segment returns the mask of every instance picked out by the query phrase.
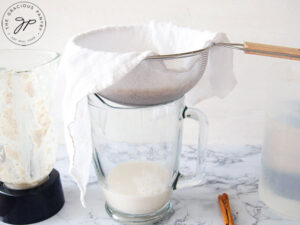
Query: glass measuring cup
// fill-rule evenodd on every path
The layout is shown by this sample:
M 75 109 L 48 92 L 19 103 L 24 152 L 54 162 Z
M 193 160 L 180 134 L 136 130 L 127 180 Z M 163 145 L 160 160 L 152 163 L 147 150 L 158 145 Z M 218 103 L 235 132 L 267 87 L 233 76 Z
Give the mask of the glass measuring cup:
M 203 175 L 206 145 L 207 127 L 207 120 L 205 115 L 199 110 L 185 106 L 183 97 L 174 101 L 164 104 L 145 107 L 129 108 L 125 108 L 119 105 L 112 107 L 104 104 L 94 95 L 89 95 L 89 105 L 92 133 L 92 139 L 94 147 L 93 158 L 98 178 L 106 199 L 106 209 L 109 215 L 120 222 L 127 224 L 140 224 L 154 222 L 159 220 L 171 210 L 170 196 L 173 190 L 179 188 L 195 186 L 201 182 Z M 199 128 L 197 159 L 196 171 L 190 175 L 182 175 L 179 171 L 179 165 L 182 140 L 182 127 L 184 118 L 190 118 L 198 122 Z

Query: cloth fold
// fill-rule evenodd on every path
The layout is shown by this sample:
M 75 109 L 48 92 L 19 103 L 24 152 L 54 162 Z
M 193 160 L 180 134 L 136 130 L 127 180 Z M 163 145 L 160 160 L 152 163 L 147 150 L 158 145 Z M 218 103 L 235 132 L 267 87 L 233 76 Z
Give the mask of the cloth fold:
M 218 42 L 229 42 L 225 34 L 216 32 L 195 30 L 166 23 L 151 22 L 145 25 L 117 27 L 105 27 L 75 36 L 68 42 L 61 60 L 59 86 L 64 92 L 62 103 L 62 108 L 65 130 L 66 144 L 70 159 L 70 172 L 73 178 L 77 183 L 81 192 L 81 202 L 85 206 L 84 197 L 88 180 L 93 147 L 91 139 L 91 131 L 87 96 L 96 92 L 115 93 L 125 89 L 139 87 L 155 89 L 157 84 L 163 84 L 176 86 L 184 81 L 182 74 L 196 69 L 197 57 L 183 61 L 183 65 L 173 65 L 168 62 L 164 62 L 165 74 L 170 75 L 171 82 L 165 77 L 161 78 L 161 75 L 146 71 L 156 69 L 148 66 L 145 57 L 156 54 L 169 54 L 197 50 Z M 195 104 L 204 99 L 214 96 L 223 97 L 232 90 L 236 83 L 233 72 L 232 57 L 232 50 L 216 47 L 210 49 L 206 71 L 203 76 L 196 79 L 192 85 L 187 86 L 186 104 Z M 116 91 L 108 92 L 113 88 L 121 88 Z

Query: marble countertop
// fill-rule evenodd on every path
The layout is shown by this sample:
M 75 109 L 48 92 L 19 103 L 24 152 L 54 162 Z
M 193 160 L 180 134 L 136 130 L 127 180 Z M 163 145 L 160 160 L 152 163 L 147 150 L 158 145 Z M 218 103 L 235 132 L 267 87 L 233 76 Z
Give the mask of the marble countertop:
M 202 185 L 189 189 L 179 190 L 173 191 L 172 201 L 174 209 L 174 213 L 159 224 L 166 225 L 223 225 L 223 222 L 217 200 L 218 194 L 225 192 L 229 194 L 235 225 L 294 225 L 299 224 L 279 217 L 260 201 L 257 190 L 261 147 L 246 145 L 231 147 L 217 146 L 209 148 L 206 167 L 206 178 Z M 76 185 L 68 174 L 68 158 L 64 148 L 60 148 L 58 154 L 56 167 L 60 172 L 62 180 L 66 202 L 62 210 L 55 216 L 38 224 L 45 225 L 117 225 L 118 223 L 112 220 L 106 213 L 104 207 L 104 198 L 94 172 L 92 168 L 91 178 L 88 186 L 86 199 L 88 208 L 82 208 L 79 198 L 79 191 Z M 194 159 L 195 148 L 184 145 L 181 157 L 181 171 L 187 173 L 193 169 L 193 163 L 189 163 Z

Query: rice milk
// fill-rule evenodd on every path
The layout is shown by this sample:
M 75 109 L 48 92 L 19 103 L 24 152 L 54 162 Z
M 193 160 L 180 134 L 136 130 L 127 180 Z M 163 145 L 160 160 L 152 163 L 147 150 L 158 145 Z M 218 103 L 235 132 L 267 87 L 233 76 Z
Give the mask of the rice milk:
M 110 207 L 123 213 L 136 214 L 143 214 L 153 212 L 160 209 L 162 207 L 169 201 L 171 193 L 171 188 L 169 187 L 170 175 L 168 171 L 162 166 L 159 163 L 147 161 L 136 161 L 132 162 L 121 163 L 111 170 L 107 178 L 107 184 L 108 188 L 103 189 L 107 202 Z

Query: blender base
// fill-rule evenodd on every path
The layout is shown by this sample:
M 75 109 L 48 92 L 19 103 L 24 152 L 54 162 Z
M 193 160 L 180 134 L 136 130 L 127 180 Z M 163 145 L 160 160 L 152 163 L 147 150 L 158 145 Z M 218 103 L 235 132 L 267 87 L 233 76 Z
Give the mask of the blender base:
M 57 170 L 53 169 L 49 175 L 49 179 L 42 184 L 36 187 L 31 189 L 21 190 L 13 190 L 8 188 L 0 181 L 0 221 L 10 224 L 29 224 L 39 222 L 47 219 L 51 217 L 57 213 L 63 206 L 65 202 L 61 183 L 59 174 Z

